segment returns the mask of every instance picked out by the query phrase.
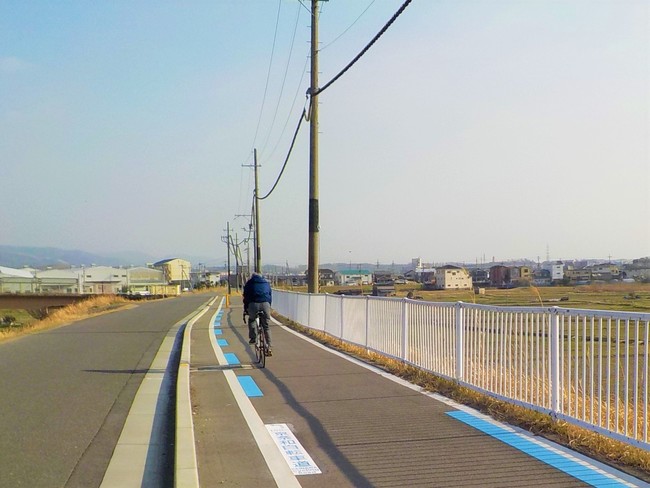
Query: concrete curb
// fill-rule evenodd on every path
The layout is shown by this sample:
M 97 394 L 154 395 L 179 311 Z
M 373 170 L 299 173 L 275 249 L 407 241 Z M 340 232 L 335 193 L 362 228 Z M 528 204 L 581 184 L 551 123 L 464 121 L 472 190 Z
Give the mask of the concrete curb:
M 178 488 L 199 488 L 198 468 L 195 443 L 190 391 L 191 330 L 194 323 L 205 314 L 216 301 L 218 297 L 215 297 L 199 312 L 188 322 L 184 329 L 181 354 L 178 371 L 176 393 L 176 416 L 174 486 Z M 223 306 L 223 299 L 219 307 Z

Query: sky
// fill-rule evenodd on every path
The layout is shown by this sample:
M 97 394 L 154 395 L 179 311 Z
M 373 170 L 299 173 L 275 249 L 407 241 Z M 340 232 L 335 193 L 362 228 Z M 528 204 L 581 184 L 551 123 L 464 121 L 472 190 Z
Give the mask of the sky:
M 427 262 L 486 262 L 516 259 L 636 258 L 650 255 L 650 3 L 645 0 L 415 0 L 361 60 L 319 96 L 320 262 L 404 263 L 418 256 Z M 296 0 L 114 1 L 109 2 L 0 0 L 0 245 L 47 246 L 101 253 L 135 251 L 158 257 L 199 256 L 207 263 L 224 264 L 227 222 L 239 241 L 248 235 L 253 194 L 253 148 L 258 152 L 260 194 L 265 196 L 277 179 L 304 106 L 309 82 L 309 9 Z M 260 204 L 262 263 L 294 266 L 307 263 L 309 180 L 309 125 L 304 121 L 282 177 L 273 193 Z M 343 69 L 398 10 L 404 0 L 332 0 L 321 3 L 319 65 L 321 87 Z

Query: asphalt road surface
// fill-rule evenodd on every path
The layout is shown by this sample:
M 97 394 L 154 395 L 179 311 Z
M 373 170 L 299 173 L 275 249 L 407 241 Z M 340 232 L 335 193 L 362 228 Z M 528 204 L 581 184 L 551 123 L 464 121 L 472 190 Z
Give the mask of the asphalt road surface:
M 139 304 L 133 308 L 80 321 L 63 327 L 0 344 L 0 488 L 28 487 L 96 487 L 100 485 L 137 390 L 163 339 L 170 328 L 212 297 L 206 295 L 188 295 L 177 298 Z M 174 465 L 170 462 L 170 480 Z

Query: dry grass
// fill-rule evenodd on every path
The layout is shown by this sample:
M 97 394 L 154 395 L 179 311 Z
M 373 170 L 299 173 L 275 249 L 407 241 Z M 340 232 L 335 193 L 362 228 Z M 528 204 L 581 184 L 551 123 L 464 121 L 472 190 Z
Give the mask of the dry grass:
M 461 386 L 452 381 L 441 378 L 417 368 L 357 346 L 350 345 L 341 340 L 322 332 L 309 329 L 278 315 L 275 316 L 286 325 L 326 345 L 371 364 L 421 387 L 430 392 L 434 392 L 482 412 L 496 419 L 546 438 L 627 472 L 639 478 L 650 481 L 650 452 L 609 438 L 589 430 L 578 427 L 563 421 L 558 421 L 547 415 L 499 400 L 489 396 Z
M 57 310 L 51 314 L 46 318 L 21 327 L 14 327 L 0 331 L 0 342 L 26 335 L 54 328 L 85 318 L 109 312 L 131 304 L 127 299 L 113 295 L 102 295 L 73 304 Z

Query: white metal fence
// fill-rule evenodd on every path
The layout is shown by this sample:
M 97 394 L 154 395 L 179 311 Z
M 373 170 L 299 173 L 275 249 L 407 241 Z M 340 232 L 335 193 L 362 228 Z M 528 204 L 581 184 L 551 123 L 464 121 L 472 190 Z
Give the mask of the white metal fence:
M 298 293 L 274 290 L 273 308 L 282 315 L 304 326 L 325 332 L 342 340 L 397 359 L 458 382 L 462 385 L 507 401 L 528 407 L 646 449 L 650 449 L 648 430 L 650 419 L 648 396 L 649 384 L 648 374 L 650 313 L 638 313 L 535 307 L 498 307 L 462 303 L 436 303 L 394 298 L 364 297 Z

